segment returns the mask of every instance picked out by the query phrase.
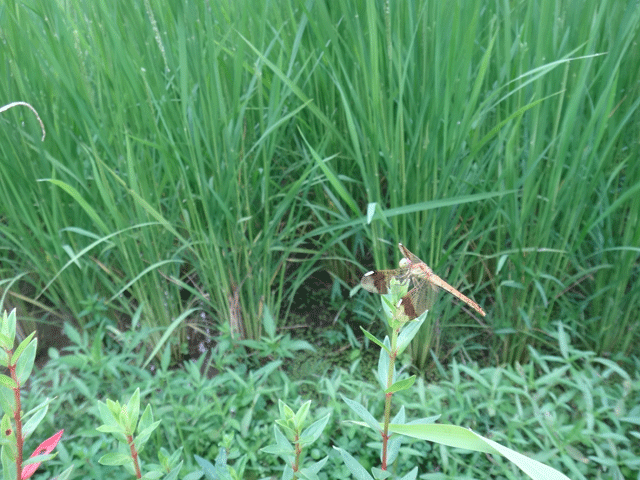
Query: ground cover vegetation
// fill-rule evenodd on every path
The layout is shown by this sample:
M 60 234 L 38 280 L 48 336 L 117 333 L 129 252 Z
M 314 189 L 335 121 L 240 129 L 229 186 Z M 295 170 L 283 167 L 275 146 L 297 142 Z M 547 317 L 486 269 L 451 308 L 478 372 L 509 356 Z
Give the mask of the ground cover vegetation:
M 114 452 L 126 457 L 126 450 L 118 449 L 111 430 L 95 430 L 103 421 L 100 402 L 119 400 L 125 405 L 132 396 L 152 410 L 160 424 L 147 439 L 139 457 L 143 472 L 175 468 L 184 476 L 206 470 L 205 458 L 212 464 L 224 454 L 227 476 L 215 475 L 204 478 L 233 478 L 254 479 L 279 478 L 287 464 L 279 456 L 263 452 L 274 444 L 274 422 L 279 419 L 279 401 L 298 409 L 310 401 L 307 425 L 324 418 L 324 429 L 310 448 L 305 448 L 299 463 L 301 468 L 325 459 L 317 479 L 349 478 L 349 471 L 342 458 L 345 451 L 356 457 L 359 464 L 368 470 L 380 466 L 381 436 L 350 421 L 357 419 L 344 397 L 365 406 L 374 418 L 383 418 L 385 396 L 374 380 L 381 367 L 365 368 L 356 360 L 349 366 L 308 369 L 306 378 L 294 381 L 297 365 L 280 352 L 249 353 L 238 345 L 229 350 L 230 336 L 222 337 L 209 352 L 176 368 L 170 364 L 170 347 L 166 347 L 160 363 L 147 367 L 146 330 L 113 331 L 112 342 L 66 327 L 72 344 L 63 351 L 50 349 L 50 362 L 29 380 L 23 393 L 22 409 L 28 413 L 54 394 L 35 434 L 45 436 L 64 428 L 66 437 L 57 446 L 58 455 L 46 463 L 48 477 L 73 466 L 70 478 L 129 478 L 121 467 L 103 463 L 103 455 Z M 577 479 L 634 478 L 640 469 L 637 436 L 640 389 L 637 358 L 622 366 L 612 361 L 573 347 L 567 330 L 560 326 L 554 334 L 558 355 L 542 354 L 531 347 L 529 363 L 503 367 L 484 367 L 475 362 L 436 363 L 437 381 L 429 382 L 418 376 L 411 388 L 394 394 L 393 403 L 410 418 L 425 418 L 472 429 Z M 417 467 L 421 478 L 525 478 L 523 474 L 499 456 L 448 448 L 432 443 L 405 438 L 390 472 L 399 478 Z M 406 382 L 415 371 L 407 364 L 398 368 L 397 380 Z M 166 461 L 174 455 L 173 465 Z
M 640 138 L 640 12 L 635 1 L 429 2 L 185 2 L 7 1 L 0 5 L 0 105 L 25 100 L 37 110 L 47 131 L 44 141 L 35 115 L 22 105 L 0 113 L 0 300 L 3 308 L 18 307 L 18 335 L 24 339 L 37 325 L 44 340 L 64 324 L 72 345 L 64 356 L 51 349 L 52 361 L 32 381 L 24 404 L 35 406 L 46 396 L 57 396 L 43 422 L 75 436 L 48 465 L 62 468 L 73 462 L 87 478 L 122 478 L 96 461 L 112 440 L 95 430 L 98 418 L 76 413 L 96 409 L 95 399 L 126 402 L 139 386 L 143 403 L 174 417 L 172 427 L 153 437 L 147 451 L 182 451 L 185 468 L 192 472 L 196 456 L 213 461 L 223 449 L 241 478 L 263 478 L 284 467 L 281 459 L 258 451 L 273 442 L 273 421 L 289 412 L 279 400 L 298 410 L 311 397 L 313 421 L 332 415 L 309 455 L 317 460 L 329 455 L 320 478 L 347 478 L 347 469 L 331 445 L 362 455 L 360 463 L 379 466 L 376 438 L 341 420 L 350 418 L 340 393 L 371 407 L 369 342 L 358 328 L 381 316 L 379 299 L 353 289 L 363 271 L 394 266 L 400 240 L 442 276 L 483 306 L 487 319 L 471 317 L 456 303 L 441 297 L 407 350 L 406 371 L 422 375 L 414 389 L 396 394 L 413 418 L 441 415 L 451 423 L 472 427 L 575 478 L 635 478 L 637 474 L 638 362 Z M 405 445 L 400 456 L 428 478 L 521 478 L 500 460 L 478 453 L 462 453 L 416 441 Z M 345 352 L 338 369 L 319 359 L 317 377 L 296 380 L 299 350 L 324 346 Z M 213 353 L 198 360 L 215 364 L 212 379 L 188 361 L 188 343 Z

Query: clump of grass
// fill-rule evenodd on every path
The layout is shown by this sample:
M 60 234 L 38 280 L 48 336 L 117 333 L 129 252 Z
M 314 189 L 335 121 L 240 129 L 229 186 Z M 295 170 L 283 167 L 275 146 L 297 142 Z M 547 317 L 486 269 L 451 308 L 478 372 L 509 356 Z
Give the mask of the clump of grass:
M 41 313 L 80 316 L 83 301 L 97 294 L 126 320 L 142 305 L 142 321 L 167 328 L 183 314 L 186 326 L 201 323 L 201 309 L 215 322 L 230 322 L 250 338 L 260 338 L 263 306 L 280 318 L 288 309 L 296 289 L 313 270 L 327 265 L 343 283 L 355 280 L 359 261 L 370 251 L 378 269 L 389 264 L 392 246 L 400 239 L 437 271 L 486 307 L 498 356 L 509 362 L 528 357 L 527 344 L 542 346 L 548 341 L 538 333 L 557 317 L 568 319 L 589 348 L 599 352 L 632 351 L 638 334 L 633 320 L 640 298 L 637 276 L 638 166 L 637 122 L 640 58 L 635 48 L 640 14 L 633 1 L 581 4 L 543 0 L 512 6 L 478 0 L 456 9 L 445 3 L 394 4 L 371 1 L 335 4 L 215 2 L 178 6 L 151 0 L 137 4 L 35 1 L 6 4 L 0 19 L 7 61 L 0 65 L 2 98 L 28 100 L 40 113 L 49 135 L 43 144 L 31 128 L 15 129 L 0 142 L 0 208 L 3 293 Z M 415 352 L 425 352 L 438 341 L 433 330 L 417 340 Z M 14 126 L 22 114 L 12 108 L 0 120 Z M 418 366 L 429 360 L 423 355 L 413 358 Z

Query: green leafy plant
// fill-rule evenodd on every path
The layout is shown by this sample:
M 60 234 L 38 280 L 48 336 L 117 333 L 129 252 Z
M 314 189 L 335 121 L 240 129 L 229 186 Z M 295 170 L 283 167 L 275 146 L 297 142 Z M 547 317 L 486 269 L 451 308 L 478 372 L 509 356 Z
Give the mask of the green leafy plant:
M 144 456 L 158 451 L 158 462 L 140 465 L 141 474 L 168 475 L 181 453 L 184 460 L 181 474 L 193 478 L 210 478 L 255 480 L 283 472 L 282 457 L 290 465 L 295 464 L 296 439 L 285 425 L 300 433 L 299 472 L 328 455 L 329 459 L 316 474 L 320 480 L 348 477 L 353 470 L 366 475 L 413 478 L 413 471 L 456 478 L 509 477 L 509 455 L 526 466 L 534 463 L 499 446 L 503 444 L 570 473 L 572 479 L 636 478 L 640 451 L 635 438 L 640 412 L 640 363 L 636 357 L 614 361 L 575 348 L 565 327 L 559 324 L 555 331 L 546 333 L 559 351 L 542 353 L 530 348 L 531 361 L 523 365 L 482 368 L 470 361 L 469 350 L 478 345 L 463 345 L 448 365 L 442 365 L 434 355 L 435 372 L 429 372 L 430 384 L 417 375 L 411 388 L 400 389 L 413 381 L 407 364 L 399 367 L 399 355 L 393 362 L 397 370 L 388 392 L 393 335 L 382 341 L 367 336 L 367 342 L 381 346 L 375 383 L 361 380 L 369 371 L 356 361 L 349 370 L 332 369 L 314 379 L 314 395 L 327 406 L 294 410 L 275 405 L 299 403 L 305 381 L 293 381 L 285 375 L 282 360 L 271 361 L 258 369 L 249 369 L 249 355 L 241 348 L 232 348 L 231 338 L 221 338 L 213 350 L 175 369 L 167 347 L 152 374 L 144 365 L 144 331 L 121 332 L 95 360 L 89 358 L 92 346 L 103 341 L 79 336 L 83 348 L 70 347 L 63 356 L 51 348 L 49 364 L 31 377 L 22 408 L 34 412 L 46 393 L 54 396 L 42 421 L 61 423 L 72 437 L 57 445 L 58 456 L 47 461 L 50 470 L 72 468 L 76 478 L 122 478 L 122 469 L 97 462 L 107 452 L 126 463 L 130 477 L 134 475 L 133 456 L 124 432 L 132 428 L 131 399 L 120 403 L 120 410 L 128 412 L 118 420 L 110 409 L 107 423 L 119 434 L 120 444 L 115 452 L 112 432 L 95 432 L 94 418 L 102 418 L 95 400 L 105 395 L 112 398 L 136 387 L 149 394 L 149 409 L 162 412 L 169 423 L 160 435 L 158 427 L 146 440 L 144 451 L 139 450 L 140 421 L 132 436 L 134 448 Z M 322 419 L 331 414 L 321 435 L 312 443 L 304 443 L 306 425 L 296 421 L 305 415 Z M 399 322 L 396 350 L 410 338 L 406 332 L 418 324 L 396 317 L 388 322 Z M 259 449 L 273 442 L 276 425 L 288 443 L 281 441 L 277 455 Z M 384 424 L 388 415 L 387 470 L 381 470 Z M 382 307 L 392 316 L 396 297 Z M 341 421 L 356 411 L 358 422 Z M 461 425 L 483 433 L 484 441 Z M 466 445 L 465 450 L 447 448 L 449 444 Z M 108 401 L 100 407 L 104 410 L 119 403 Z M 51 444 L 45 441 L 37 451 Z M 410 420 L 422 416 L 422 422 Z
M 195 454 L 195 460 L 201 468 L 201 470 L 193 472 L 184 477 L 184 480 L 198 480 L 203 477 L 209 480 L 241 480 L 243 477 L 232 467 L 228 465 L 228 461 L 232 448 L 237 451 L 237 448 L 233 447 L 234 439 L 233 435 L 225 435 L 223 443 L 215 460 L 215 465 L 207 460 Z
M 37 342 L 34 331 L 13 350 L 16 334 L 16 318 L 15 309 L 9 314 L 3 312 L 0 325 L 0 364 L 8 370 L 9 375 L 0 374 L 0 405 L 3 411 L 3 416 L 0 425 L 2 432 L 0 443 L 0 457 L 2 465 L 2 475 L 4 480 L 27 479 L 33 475 L 41 463 L 52 459 L 56 455 L 51 453 L 61 439 L 64 429 L 44 441 L 35 449 L 29 459 L 23 461 L 23 448 L 47 413 L 51 400 L 47 399 L 26 413 L 22 411 L 21 391 L 31 374 L 36 354 Z M 57 478 L 67 479 L 72 472 L 72 465 Z
M 104 454 L 99 461 L 102 465 L 117 466 L 124 466 L 126 470 L 137 478 L 151 479 L 163 475 L 166 480 L 171 480 L 177 478 L 182 466 L 180 459 L 180 449 L 169 455 L 165 450 L 158 453 L 159 465 L 148 465 L 146 471 L 142 474 L 139 456 L 152 433 L 159 425 L 161 421 L 154 421 L 152 408 L 148 404 L 140 417 L 140 391 L 138 387 L 126 404 L 120 405 L 119 401 L 114 401 L 107 399 L 106 403 L 98 401 L 98 410 L 103 424 L 96 429 L 100 432 L 112 434 L 119 441 L 120 451 Z
M 324 416 L 305 428 L 307 418 L 311 404 L 310 400 L 303 403 L 296 413 L 280 399 L 278 403 L 280 417 L 275 421 L 274 432 L 276 444 L 262 448 L 261 451 L 266 453 L 280 456 L 285 461 L 285 465 L 282 476 L 282 480 L 294 480 L 299 479 L 318 480 L 318 473 L 330 457 L 326 456 L 320 460 L 303 466 L 303 456 L 308 448 L 321 436 L 330 418 L 330 413 Z
M 293 351 L 306 350 L 314 351 L 314 347 L 308 341 L 292 339 L 290 334 L 278 334 L 275 320 L 268 307 L 265 306 L 262 321 L 263 330 L 264 335 L 258 340 L 240 340 L 238 343 L 254 349 L 258 353 L 260 357 L 283 358 L 284 357 L 293 358 Z
M 391 331 L 391 338 L 387 337 L 381 341 L 363 329 L 365 336 L 381 348 L 376 379 L 381 386 L 384 399 L 384 415 L 381 423 L 372 415 L 366 407 L 357 401 L 343 396 L 344 400 L 360 419 L 358 425 L 369 428 L 379 435 L 382 443 L 380 456 L 381 464 L 379 468 L 373 467 L 370 474 L 346 449 L 336 447 L 350 471 L 355 477 L 361 480 L 385 479 L 390 477 L 389 469 L 396 460 L 403 440 L 403 436 L 407 436 L 438 443 L 449 446 L 504 456 L 534 480 L 569 480 L 565 475 L 550 467 L 501 445 L 470 430 L 459 426 L 434 423 L 437 417 L 425 418 L 407 422 L 404 407 L 391 419 L 392 398 L 394 394 L 412 388 L 417 376 L 400 377 L 397 373 L 395 363 L 399 355 L 406 349 L 430 311 L 425 311 L 421 316 L 410 322 L 399 302 L 408 290 L 406 284 L 392 283 L 390 294 L 383 296 L 383 306 Z M 419 468 L 415 467 L 402 476 L 394 477 L 403 480 L 416 480 Z

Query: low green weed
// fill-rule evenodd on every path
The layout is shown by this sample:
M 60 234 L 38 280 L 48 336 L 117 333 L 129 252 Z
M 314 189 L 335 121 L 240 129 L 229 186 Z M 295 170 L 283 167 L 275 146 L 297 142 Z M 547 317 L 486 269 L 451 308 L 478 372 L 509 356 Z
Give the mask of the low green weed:
M 442 380 L 431 384 L 411 375 L 408 367 L 395 368 L 402 346 L 411 338 L 404 330 L 418 327 L 419 321 L 400 324 L 397 339 L 367 340 L 382 347 L 374 383 L 358 380 L 370 372 L 336 369 L 316 378 L 313 404 L 300 395 L 305 381 L 292 382 L 284 372 L 282 360 L 265 360 L 260 368 L 253 368 L 242 348 L 231 351 L 223 340 L 212 350 L 177 369 L 171 367 L 168 346 L 154 369 L 142 368 L 148 355 L 142 347 L 144 332 L 124 332 L 97 357 L 91 356 L 100 334 L 93 339 L 79 332 L 65 352 L 50 351 L 50 363 L 24 384 L 22 410 L 33 411 L 49 396 L 39 429 L 56 431 L 64 427 L 64 435 L 56 447 L 57 457 L 49 459 L 39 467 L 57 473 L 69 469 L 68 478 L 123 478 L 123 469 L 113 464 L 126 461 L 128 472 L 135 472 L 132 449 L 121 441 L 131 435 L 142 475 L 159 475 L 163 478 L 239 478 L 252 480 L 281 477 L 286 478 L 406 478 L 479 478 L 523 478 L 523 474 L 501 456 L 478 449 L 481 444 L 512 455 L 498 445 L 505 445 L 576 479 L 634 478 L 640 472 L 637 434 L 640 398 L 639 361 L 631 359 L 617 363 L 574 348 L 562 324 L 551 335 L 559 347 L 557 355 L 530 349 L 531 362 L 514 367 L 478 367 L 462 352 L 447 366 L 432 358 Z M 452 449 L 437 442 L 466 446 L 472 450 Z M 474 435 L 467 428 L 482 433 L 484 440 Z M 3 329 L 13 317 L 4 315 Z M 106 431 L 95 430 L 101 424 L 109 426 Z M 31 350 L 24 347 L 20 359 Z M 410 418 L 423 418 L 422 422 L 411 422 Z
M 317 475 L 329 458 L 328 455 L 302 468 L 301 463 L 303 451 L 315 442 L 322 434 L 330 418 L 330 414 L 326 414 L 309 426 L 305 426 L 310 407 L 312 401 L 305 401 L 297 412 L 293 411 L 287 404 L 280 400 L 278 404 L 280 416 L 276 421 L 274 427 L 274 433 L 276 444 L 265 447 L 260 451 L 282 457 L 286 463 L 282 475 L 283 479 L 303 478 L 308 479 L 318 479 Z
M 290 334 L 283 335 L 276 332 L 276 325 L 275 320 L 268 307 L 265 305 L 263 315 L 262 324 L 264 336 L 263 334 L 259 340 L 239 340 L 238 343 L 258 352 L 261 357 L 280 358 L 292 358 L 295 351 L 304 350 L 313 351 L 314 347 L 309 342 L 302 340 L 295 340 L 291 338 Z

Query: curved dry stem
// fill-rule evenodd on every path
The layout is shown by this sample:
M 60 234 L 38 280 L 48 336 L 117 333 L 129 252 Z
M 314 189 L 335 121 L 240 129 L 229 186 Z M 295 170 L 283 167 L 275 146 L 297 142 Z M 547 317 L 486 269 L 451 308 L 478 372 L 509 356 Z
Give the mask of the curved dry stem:
M 43 135 L 41 140 L 44 141 L 46 134 L 45 128 L 43 123 L 37 111 L 28 103 L 20 101 L 16 101 L 18 102 L 13 102 L 4 106 L 0 107 L 0 113 L 1 113 L 11 108 L 16 106 L 21 105 L 28 107 L 35 115 L 40 124 L 42 131 Z

